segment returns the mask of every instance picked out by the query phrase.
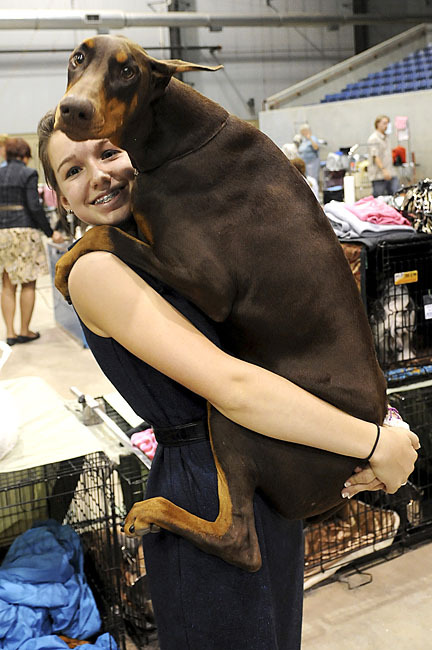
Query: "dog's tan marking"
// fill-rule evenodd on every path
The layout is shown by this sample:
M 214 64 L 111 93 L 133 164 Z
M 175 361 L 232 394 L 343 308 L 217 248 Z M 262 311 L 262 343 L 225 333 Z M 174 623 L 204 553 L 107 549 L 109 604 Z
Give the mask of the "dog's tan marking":
M 106 103 L 105 110 L 106 118 L 105 123 L 107 132 L 118 132 L 120 127 L 124 122 L 127 111 L 127 107 L 125 102 L 117 99 L 118 98 L 113 98 Z M 101 92 L 102 100 L 99 106 L 103 107 L 105 99 L 103 92 Z
M 114 246 L 108 234 L 103 227 L 97 227 L 89 230 L 85 233 L 84 237 L 77 242 L 73 248 L 62 256 L 58 261 L 56 265 L 55 278 L 55 286 L 61 292 L 64 297 L 68 297 L 68 278 L 71 270 L 76 261 L 83 255 L 89 252 L 99 250 L 103 250 L 109 252 L 114 252 Z
M 226 476 L 220 464 L 215 452 L 212 437 L 210 417 L 211 413 L 211 407 L 209 403 L 207 405 L 207 420 L 211 446 L 218 477 L 218 491 L 220 512 L 216 521 L 220 520 L 225 523 L 226 529 L 232 524 L 232 503 Z
M 135 93 L 130 102 L 129 107 L 129 113 L 133 113 L 135 110 L 138 104 L 138 95 L 139 94 Z
M 143 234 L 145 238 L 150 245 L 154 245 L 154 239 L 152 231 L 150 226 L 146 218 L 143 214 L 139 212 L 133 211 L 134 220 L 137 224 L 138 228 Z
M 126 52 L 122 51 L 121 51 L 116 54 L 116 59 L 119 64 L 123 63 L 127 60 L 128 56 Z
M 89 38 L 84 41 L 84 42 L 89 48 L 94 49 L 95 45 L 94 39 L 93 38 Z
M 91 100 L 96 108 L 97 118 L 93 119 L 92 128 L 99 138 L 105 137 L 104 121 L 103 120 L 104 113 L 100 108 L 104 106 L 105 98 L 104 88 L 101 86 L 99 77 L 95 74 L 87 74 L 76 81 L 71 81 L 68 86 L 63 98 L 64 99 L 71 95 L 81 95 Z M 56 108 L 54 128 L 57 129 L 61 120 L 60 102 Z
M 257 571 L 261 566 L 261 559 L 259 548 L 250 543 L 250 537 L 246 534 L 236 535 L 236 527 L 234 527 L 232 502 L 226 476 L 219 462 L 213 446 L 210 421 L 210 405 L 207 406 L 209 434 L 217 474 L 219 507 L 219 513 L 214 523 L 196 516 L 181 508 L 163 497 L 155 497 L 135 504 L 126 519 L 125 528 L 126 534 L 130 536 L 137 536 L 146 532 L 152 524 L 157 525 L 171 532 L 182 535 L 207 552 L 215 552 L 217 544 L 217 554 L 228 562 L 232 562 L 248 571 Z M 243 550 L 240 561 L 236 551 L 238 544 Z M 130 534 L 130 528 L 133 524 L 135 533 Z

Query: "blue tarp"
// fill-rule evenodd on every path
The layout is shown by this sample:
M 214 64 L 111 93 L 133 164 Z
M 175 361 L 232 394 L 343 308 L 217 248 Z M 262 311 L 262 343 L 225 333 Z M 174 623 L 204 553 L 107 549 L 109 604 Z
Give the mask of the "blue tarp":
M 56 634 L 60 634 L 77 639 L 87 639 L 100 631 L 101 619 L 83 570 L 83 554 L 79 537 L 71 527 L 50 520 L 36 525 L 14 540 L 0 568 L 0 648 L 4 650 L 62 650 L 68 647 Z M 103 634 L 94 645 L 84 645 L 88 649 L 118 650 L 114 640 L 107 634 Z

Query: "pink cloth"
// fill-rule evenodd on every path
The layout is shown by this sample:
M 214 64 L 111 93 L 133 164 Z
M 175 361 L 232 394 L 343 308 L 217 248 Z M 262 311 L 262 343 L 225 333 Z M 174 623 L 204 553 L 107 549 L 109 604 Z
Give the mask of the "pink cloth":
M 381 225 L 405 225 L 409 226 L 413 225 L 394 208 L 388 205 L 383 201 L 375 198 L 372 196 L 362 198 L 353 204 L 345 204 L 346 208 L 361 220 Z
M 138 448 L 147 455 L 150 460 L 153 460 L 156 450 L 157 446 L 157 442 L 154 434 L 153 429 L 150 428 L 143 431 L 132 434 L 131 439 L 132 444 Z
M 51 208 L 56 208 L 57 206 L 57 197 L 55 191 L 50 188 L 46 185 L 44 185 L 43 188 L 43 202 L 46 207 Z

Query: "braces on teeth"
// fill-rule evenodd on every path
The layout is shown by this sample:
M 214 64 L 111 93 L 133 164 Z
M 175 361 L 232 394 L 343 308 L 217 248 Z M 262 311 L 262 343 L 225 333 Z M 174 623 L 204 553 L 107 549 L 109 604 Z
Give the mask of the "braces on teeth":
M 94 203 L 96 204 L 100 204 L 105 203 L 107 202 L 117 194 L 119 193 L 119 190 L 116 190 L 108 194 L 101 198 L 96 200 Z

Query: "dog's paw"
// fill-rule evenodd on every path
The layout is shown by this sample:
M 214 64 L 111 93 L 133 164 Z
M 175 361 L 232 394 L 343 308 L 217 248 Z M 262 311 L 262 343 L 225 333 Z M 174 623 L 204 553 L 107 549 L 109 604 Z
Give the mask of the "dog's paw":
M 145 508 L 146 502 L 142 501 L 135 504 L 127 515 L 126 519 L 122 524 L 122 530 L 128 537 L 137 537 L 145 535 L 149 533 L 160 533 L 161 528 L 147 519 L 145 515 Z

